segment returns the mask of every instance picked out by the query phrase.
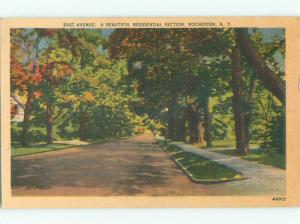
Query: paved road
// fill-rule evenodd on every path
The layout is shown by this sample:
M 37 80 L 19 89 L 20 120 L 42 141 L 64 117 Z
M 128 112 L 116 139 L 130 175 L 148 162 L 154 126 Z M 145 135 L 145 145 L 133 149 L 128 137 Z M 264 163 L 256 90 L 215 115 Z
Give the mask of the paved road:
M 118 195 L 144 195 L 159 196 L 166 195 L 170 196 L 183 195 L 187 196 L 192 195 L 240 195 L 279 194 L 273 188 L 268 191 L 261 192 L 258 185 L 254 188 L 244 180 L 219 184 L 207 185 L 198 184 L 191 181 L 170 159 L 170 155 L 162 150 L 158 145 L 154 145 L 152 136 L 149 134 L 131 138 L 131 139 L 102 144 L 93 145 L 82 147 L 71 148 L 63 150 L 19 157 L 12 160 L 12 191 L 13 195 L 95 195 L 103 196 Z

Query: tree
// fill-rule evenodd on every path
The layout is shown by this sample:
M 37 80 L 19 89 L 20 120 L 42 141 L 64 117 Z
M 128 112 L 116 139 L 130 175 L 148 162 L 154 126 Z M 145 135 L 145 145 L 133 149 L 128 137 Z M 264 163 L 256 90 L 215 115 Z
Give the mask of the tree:
M 40 97 L 40 93 L 37 89 L 37 87 L 42 81 L 43 77 L 39 69 L 38 63 L 36 59 L 39 51 L 40 51 L 39 44 L 41 40 L 35 31 L 23 29 L 13 29 L 11 32 L 11 61 L 10 65 L 11 81 L 11 93 L 14 98 L 14 94 L 25 96 L 26 100 L 23 106 L 24 110 L 24 116 L 22 124 L 22 130 L 21 143 L 24 147 L 28 145 L 28 132 L 30 124 L 30 118 L 32 111 L 32 106 L 34 99 Z
M 282 103 L 285 102 L 285 85 L 283 81 L 272 71 L 262 58 L 254 47 L 250 39 L 247 28 L 236 28 L 235 31 L 237 39 L 238 46 L 241 50 L 248 62 L 253 68 L 256 72 L 257 77 L 262 81 L 263 85 L 279 99 Z
M 261 133 L 269 138 L 267 142 L 259 144 L 269 147 L 275 142 L 270 134 L 283 129 L 274 124 L 283 117 L 282 104 L 274 98 L 280 98 L 284 73 L 281 65 L 275 60 L 279 51 L 284 53 L 284 40 L 273 38 L 266 42 L 258 29 L 252 29 L 246 34 L 238 29 L 212 29 L 115 29 L 107 39 L 102 36 L 100 30 L 90 29 L 18 29 L 12 31 L 11 60 L 12 88 L 12 96 L 22 97 L 22 102 L 25 112 L 23 124 L 23 143 L 28 142 L 28 133 L 41 129 L 46 140 L 51 144 L 55 138 L 62 139 L 78 138 L 85 141 L 91 138 L 101 138 L 127 136 L 146 127 L 156 133 L 159 128 L 171 140 L 204 144 L 210 148 L 214 140 L 236 139 L 238 153 L 244 154 L 248 151 L 250 142 L 259 141 L 257 136 Z M 266 80 L 272 80 L 273 84 L 268 84 Z M 12 106 L 12 117 L 15 112 Z
M 232 59 L 232 78 L 233 100 L 233 106 L 235 123 L 236 143 L 236 148 L 238 152 L 238 153 L 243 155 L 249 152 L 249 146 L 247 143 L 246 127 L 243 107 L 244 103 L 242 97 L 243 93 L 242 92 L 242 77 L 241 62 L 239 49 L 235 47 L 235 48 L 232 49 L 232 53 L 231 57 Z
M 43 98 L 45 101 L 46 125 L 47 135 L 47 143 L 52 145 L 53 141 L 53 136 L 54 114 L 54 104 L 56 100 L 55 90 L 60 83 L 67 77 L 73 74 L 73 70 L 71 66 L 72 56 L 71 52 L 69 50 L 62 48 L 57 48 L 55 49 L 47 49 L 42 52 L 40 56 L 40 62 L 42 67 L 42 71 L 44 78 L 43 83 L 41 83 L 41 86 L 43 94 Z
M 206 30 L 186 29 L 123 29 L 114 31 L 109 40 L 108 47 L 111 58 L 129 58 L 128 68 L 130 73 L 138 80 L 139 90 L 140 94 L 145 100 L 146 111 L 157 115 L 166 108 L 168 115 L 166 121 L 167 136 L 171 139 L 178 140 L 185 140 L 185 135 L 186 121 L 190 120 L 189 125 L 189 134 L 195 137 L 189 138 L 193 141 L 198 141 L 204 138 L 202 128 L 194 128 L 194 126 L 201 127 L 201 118 L 200 107 L 203 107 L 206 98 L 209 98 L 210 90 L 209 84 L 213 85 L 213 81 L 208 77 L 211 75 L 202 63 L 209 61 L 208 57 L 213 55 L 217 55 L 215 46 L 221 45 L 215 37 L 219 30 L 210 29 Z M 207 137 L 210 145 L 210 131 L 207 129 Z M 210 119 L 205 119 L 207 123 L 205 127 L 210 128 L 209 124 Z M 196 98 L 188 103 L 187 98 Z M 156 108 L 156 112 L 152 113 L 154 108 Z M 197 124 L 191 123 L 191 121 L 199 123 Z M 198 110 L 194 111 L 195 107 Z M 209 110 L 204 111 L 209 113 Z M 187 108 L 194 108 L 192 110 Z M 205 54 L 209 55 L 203 56 Z

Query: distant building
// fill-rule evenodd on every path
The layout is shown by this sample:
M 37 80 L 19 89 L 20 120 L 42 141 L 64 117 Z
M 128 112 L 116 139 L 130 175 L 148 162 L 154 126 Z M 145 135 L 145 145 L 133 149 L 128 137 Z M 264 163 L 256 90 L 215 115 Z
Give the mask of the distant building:
M 20 122 L 22 122 L 24 118 L 24 108 L 21 103 L 21 99 L 20 101 L 17 96 L 15 96 L 10 98 L 11 106 L 11 121 Z

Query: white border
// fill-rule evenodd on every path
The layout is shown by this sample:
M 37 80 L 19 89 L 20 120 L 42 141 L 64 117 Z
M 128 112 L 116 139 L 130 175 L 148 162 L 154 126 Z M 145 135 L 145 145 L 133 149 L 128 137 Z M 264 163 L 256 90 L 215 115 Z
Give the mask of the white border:
M 300 16 L 300 0 L 228 0 L 208 0 L 204 1 L 194 0 L 187 0 L 179 2 L 172 0 L 116 0 L 112 1 L 88 0 L 83 1 L 75 0 L 53 0 L 49 1 L 35 0 L 0 0 L 0 17 L 85 17 L 108 16 L 112 17 L 121 16 L 194 16 L 217 15 L 230 16 L 234 15 L 238 16 L 247 15 L 279 15 Z M 300 209 L 292 208 L 275 208 L 273 209 L 86 209 L 82 210 L 74 209 L 62 210 L 58 209 L 54 210 L 47 209 L 41 210 L 6 210 L 0 209 L 0 224 L 37 224 L 70 223 L 74 224 L 85 223 L 118 223 L 127 224 L 142 223 L 146 224 L 151 223 L 171 223 L 175 224 L 190 223 L 220 223 L 229 224 L 241 223 L 245 224 L 262 223 L 282 224 L 285 223 L 297 223 L 300 219 Z

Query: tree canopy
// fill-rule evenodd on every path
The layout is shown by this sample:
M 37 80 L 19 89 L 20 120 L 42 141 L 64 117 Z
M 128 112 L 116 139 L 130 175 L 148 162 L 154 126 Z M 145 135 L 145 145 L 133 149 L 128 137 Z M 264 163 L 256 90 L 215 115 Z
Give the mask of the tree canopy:
M 244 154 L 248 152 L 250 143 L 256 143 L 267 149 L 284 152 L 284 142 L 280 140 L 284 132 L 284 103 L 285 99 L 284 68 L 280 58 L 284 58 L 285 46 L 284 35 L 274 36 L 266 40 L 262 29 L 219 29 L 215 28 L 185 29 L 114 29 L 110 35 L 103 35 L 100 29 L 12 29 L 11 34 L 11 95 L 24 110 L 24 119 L 20 122 L 12 122 L 12 131 L 13 141 L 18 141 L 24 145 L 34 141 L 45 141 L 50 144 L 56 139 L 78 138 L 82 140 L 112 137 L 132 136 L 142 130 L 148 130 L 174 140 L 212 146 L 216 140 L 235 139 L 238 152 Z M 17 112 L 15 105 L 11 105 L 13 117 Z

